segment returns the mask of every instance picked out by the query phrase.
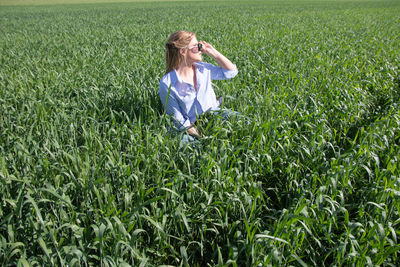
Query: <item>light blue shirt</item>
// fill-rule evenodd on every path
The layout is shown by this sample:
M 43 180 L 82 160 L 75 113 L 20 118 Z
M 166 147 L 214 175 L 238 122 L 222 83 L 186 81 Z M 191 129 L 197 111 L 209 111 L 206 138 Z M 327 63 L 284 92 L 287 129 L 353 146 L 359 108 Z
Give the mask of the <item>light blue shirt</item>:
M 210 110 L 217 110 L 220 104 L 217 99 L 211 83 L 212 80 L 220 80 L 229 79 L 235 77 L 238 73 L 237 69 L 233 70 L 229 70 L 204 62 L 195 63 L 196 71 L 197 92 L 192 84 L 183 81 L 175 70 L 168 73 L 160 80 L 159 93 L 161 101 L 167 113 L 174 118 L 176 126 L 180 131 L 186 128 L 196 121 L 196 116 Z

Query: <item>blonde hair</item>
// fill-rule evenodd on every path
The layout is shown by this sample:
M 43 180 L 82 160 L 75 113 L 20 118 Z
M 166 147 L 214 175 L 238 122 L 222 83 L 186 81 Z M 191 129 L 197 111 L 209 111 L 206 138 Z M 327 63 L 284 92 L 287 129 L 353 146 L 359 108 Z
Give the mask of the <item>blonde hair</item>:
M 177 68 L 181 64 L 184 59 L 181 53 L 180 54 L 180 49 L 182 49 L 187 48 L 187 47 L 192 39 L 196 36 L 195 33 L 186 31 L 179 31 L 170 35 L 166 44 L 165 43 L 166 51 L 166 73 L 167 73 Z

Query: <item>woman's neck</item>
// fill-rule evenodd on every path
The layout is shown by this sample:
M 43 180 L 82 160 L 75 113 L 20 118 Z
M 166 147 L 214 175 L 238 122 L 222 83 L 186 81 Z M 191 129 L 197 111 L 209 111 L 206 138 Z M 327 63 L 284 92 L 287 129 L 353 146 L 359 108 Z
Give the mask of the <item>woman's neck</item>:
M 176 71 L 181 79 L 182 79 L 186 82 L 193 84 L 194 72 L 194 66 L 190 65 L 180 65 L 176 70 Z

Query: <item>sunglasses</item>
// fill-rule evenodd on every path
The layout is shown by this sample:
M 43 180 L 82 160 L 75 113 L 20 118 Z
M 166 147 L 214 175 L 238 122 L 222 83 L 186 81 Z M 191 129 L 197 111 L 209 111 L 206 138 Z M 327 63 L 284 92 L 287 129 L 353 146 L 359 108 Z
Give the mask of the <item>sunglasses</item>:
M 203 44 L 199 43 L 197 45 L 189 49 L 194 53 L 198 53 L 196 52 L 202 51 L 202 45 Z

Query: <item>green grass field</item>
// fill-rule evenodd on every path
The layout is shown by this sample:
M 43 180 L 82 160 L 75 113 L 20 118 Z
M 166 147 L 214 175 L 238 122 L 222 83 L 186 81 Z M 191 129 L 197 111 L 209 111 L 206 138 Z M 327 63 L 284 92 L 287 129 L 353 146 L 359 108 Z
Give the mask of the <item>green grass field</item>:
M 222 1 L 99 3 L 76 4 L 76 0 L 40 1 L 16 1 L 0 0 L 0 266 L 7 266 L 289 266 L 395 266 L 399 266 L 400 204 L 400 110 L 400 1 Z M 237 65 L 240 73 L 232 80 L 214 83 L 216 93 L 225 97 L 225 107 L 238 111 L 252 119 L 249 126 L 242 119 L 227 121 L 208 115 L 199 118 L 199 128 L 206 136 L 198 146 L 199 150 L 182 147 L 178 138 L 169 133 L 170 120 L 164 113 L 158 94 L 158 84 L 165 71 L 164 45 L 170 33 L 181 29 L 196 31 L 199 40 L 207 40 Z
M 171 2 L 171 0 L 0 0 L 0 6 L 32 6 L 55 5 L 60 5 L 83 4 L 117 4 L 126 3 L 146 3 L 155 5 L 159 2 Z M 172 0 L 175 2 L 186 2 L 195 1 L 197 0 Z M 211 0 L 202 0 L 202 2 L 209 1 L 213 1 Z

